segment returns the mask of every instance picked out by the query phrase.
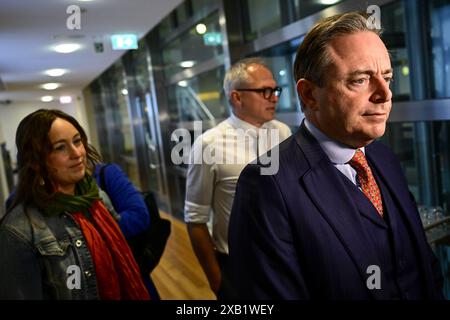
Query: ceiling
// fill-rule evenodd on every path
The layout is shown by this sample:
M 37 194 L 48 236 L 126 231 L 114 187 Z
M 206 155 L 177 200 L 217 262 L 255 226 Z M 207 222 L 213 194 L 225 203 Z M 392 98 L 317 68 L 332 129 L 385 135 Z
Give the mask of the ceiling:
M 57 99 L 60 95 L 77 95 L 86 86 L 122 55 L 125 51 L 112 51 L 110 35 L 120 33 L 135 33 L 140 39 L 183 0 L 94 0 L 87 2 L 76 0 L 0 0 L 0 77 L 6 88 L 0 87 L 0 103 L 7 104 L 8 100 L 12 102 L 38 102 L 42 96 L 51 95 Z M 65 12 L 70 5 L 77 5 L 81 8 L 80 30 L 69 30 L 66 23 L 72 15 Z M 83 48 L 72 53 L 63 54 L 53 51 L 51 47 L 64 42 L 79 43 Z M 47 76 L 43 71 L 54 68 L 66 68 L 69 72 L 58 78 Z M 43 90 L 40 85 L 48 82 L 60 83 L 61 87 L 52 91 Z M 95 53 L 94 42 L 102 42 L 105 50 L 101 53 Z

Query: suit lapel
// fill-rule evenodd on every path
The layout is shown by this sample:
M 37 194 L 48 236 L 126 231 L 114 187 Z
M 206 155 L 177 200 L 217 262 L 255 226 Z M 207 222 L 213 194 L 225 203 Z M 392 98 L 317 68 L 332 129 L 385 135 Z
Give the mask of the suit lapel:
M 323 217 L 328 223 L 346 249 L 349 255 L 358 269 L 364 284 L 368 278 L 367 269 L 370 265 L 380 265 L 374 248 L 371 241 L 364 231 L 359 213 L 357 208 L 347 193 L 346 188 L 338 174 L 337 170 L 332 164 L 315 139 L 307 130 L 303 123 L 296 135 L 296 140 L 305 155 L 310 166 L 310 170 L 300 177 L 300 182 L 306 190 Z M 369 290 L 375 298 L 382 298 L 382 294 L 381 290 Z

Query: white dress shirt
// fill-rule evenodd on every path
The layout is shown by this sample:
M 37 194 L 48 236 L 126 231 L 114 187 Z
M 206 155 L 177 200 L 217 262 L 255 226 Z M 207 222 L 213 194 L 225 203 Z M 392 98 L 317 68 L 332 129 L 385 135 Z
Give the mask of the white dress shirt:
M 310 122 L 305 118 L 305 125 L 308 130 L 316 139 L 319 143 L 322 149 L 326 154 L 335 167 L 341 172 L 353 183 L 358 186 L 356 178 L 356 172 L 348 163 L 352 158 L 357 150 L 330 138 L 317 128 Z M 359 149 L 365 154 L 365 148 L 363 147 Z
M 287 125 L 276 120 L 268 121 L 260 129 L 232 115 L 229 118 L 203 134 L 195 141 L 190 154 L 190 163 L 187 175 L 185 207 L 185 221 L 192 223 L 208 223 L 212 216 L 212 238 L 217 250 L 223 253 L 228 253 L 228 230 L 229 218 L 235 193 L 236 185 L 241 172 L 247 164 L 257 158 L 257 150 L 260 155 L 269 150 L 277 144 L 269 142 L 266 146 L 257 148 L 259 135 L 273 129 L 279 130 L 279 136 L 278 143 L 284 140 L 292 134 Z M 220 161 L 205 161 L 198 158 L 206 153 L 215 155 Z M 244 131 L 246 135 L 245 143 L 239 143 Z

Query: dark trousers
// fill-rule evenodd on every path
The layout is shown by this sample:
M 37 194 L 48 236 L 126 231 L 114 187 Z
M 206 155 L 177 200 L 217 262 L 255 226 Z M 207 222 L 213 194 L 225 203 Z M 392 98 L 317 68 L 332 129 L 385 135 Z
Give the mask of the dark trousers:
M 221 282 L 220 287 L 217 294 L 217 300 L 227 300 L 236 299 L 239 297 L 231 284 L 231 278 L 229 262 L 229 258 L 228 254 L 226 254 L 216 251 L 216 255 L 221 271 Z

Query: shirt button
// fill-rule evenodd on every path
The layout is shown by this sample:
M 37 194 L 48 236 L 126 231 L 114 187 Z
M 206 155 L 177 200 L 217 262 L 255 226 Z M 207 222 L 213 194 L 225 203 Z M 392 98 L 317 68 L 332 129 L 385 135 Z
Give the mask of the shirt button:
M 78 247 L 81 247 L 82 243 L 82 241 L 80 240 L 76 240 L 75 244 L 77 248 Z
M 87 276 L 88 278 L 91 277 L 92 273 L 89 271 L 85 271 L 86 278 Z

